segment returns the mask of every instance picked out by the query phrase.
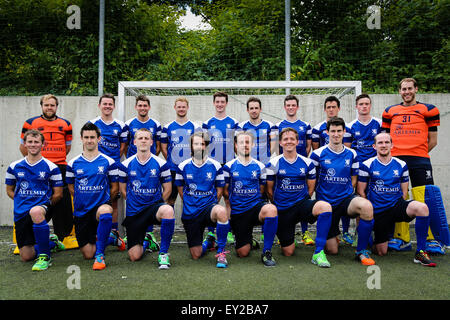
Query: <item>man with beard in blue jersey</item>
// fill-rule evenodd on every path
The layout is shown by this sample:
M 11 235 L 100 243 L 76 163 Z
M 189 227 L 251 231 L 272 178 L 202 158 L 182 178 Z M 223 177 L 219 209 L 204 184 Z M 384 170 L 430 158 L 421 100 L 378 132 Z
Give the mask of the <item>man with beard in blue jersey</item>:
M 151 132 L 145 128 L 141 128 L 134 133 L 134 144 L 137 149 L 137 153 L 133 156 L 127 159 L 119 165 L 119 190 L 126 200 L 126 217 L 123 223 L 127 231 L 127 238 L 128 254 L 131 261 L 136 261 L 141 259 L 149 243 L 149 239 L 145 239 L 148 226 L 155 223 L 161 225 L 161 244 L 158 259 L 159 269 L 170 269 L 170 264 L 168 251 L 174 230 L 175 222 L 173 208 L 165 203 L 171 192 L 171 174 L 166 162 L 150 152 L 150 148 L 153 142 Z
M 409 179 L 408 169 L 405 162 L 391 155 L 392 144 L 392 139 L 388 133 L 380 133 L 375 138 L 373 146 L 377 153 L 377 155 L 365 161 L 360 165 L 357 191 L 363 197 L 367 197 L 371 202 L 374 208 L 374 231 L 375 235 L 374 248 L 375 253 L 382 256 L 387 254 L 389 238 L 396 222 L 404 221 L 409 222 L 416 218 L 415 227 L 417 242 L 417 249 L 413 261 L 422 265 L 431 267 L 435 267 L 436 263 L 431 260 L 426 250 L 426 242 L 430 220 L 429 219 L 429 211 L 427 205 L 419 201 L 407 200 Z
M 252 133 L 248 131 L 240 131 L 235 138 L 235 146 L 237 157 L 224 165 L 223 170 L 225 178 L 225 187 L 224 192 L 228 194 L 231 208 L 231 215 L 230 224 L 236 238 L 235 246 L 238 257 L 245 257 L 249 255 L 253 241 L 252 236 L 253 227 L 257 225 L 264 225 L 264 243 L 261 258 L 264 265 L 269 267 L 277 265 L 272 256 L 271 250 L 277 229 L 278 220 L 276 207 L 264 201 L 262 195 L 265 191 L 266 179 L 265 168 L 264 164 L 257 160 L 252 158 L 251 151 L 254 144 L 254 137 Z
M 274 132 L 278 135 L 285 128 L 289 127 L 295 129 L 298 134 L 298 144 L 296 148 L 297 153 L 307 158 L 311 150 L 311 138 L 312 130 L 309 123 L 298 119 L 299 99 L 294 95 L 287 95 L 284 100 L 284 107 L 286 115 L 286 119 L 277 123 L 274 128 Z M 302 220 L 301 225 L 301 230 L 300 241 L 307 246 L 314 246 L 315 242 L 308 230 L 308 223 Z M 283 153 L 281 145 L 279 145 L 279 154 Z
M 83 153 L 74 158 L 68 163 L 66 176 L 69 190 L 74 200 L 74 213 L 75 231 L 80 250 L 85 259 L 90 259 L 95 258 L 93 266 L 93 270 L 101 270 L 105 269 L 106 265 L 104 257 L 106 246 L 111 242 L 110 237 L 112 226 L 112 210 L 111 201 L 117 196 L 118 190 L 118 179 L 117 164 L 112 158 L 99 152 L 98 146 L 100 139 L 100 129 L 88 121 L 81 129 L 81 139 L 83 146 Z M 124 250 L 124 242 L 118 248 Z
M 346 216 L 350 218 L 360 218 L 359 224 L 357 229 L 358 239 L 356 254 L 356 259 L 364 265 L 374 265 L 375 261 L 370 258 L 367 248 L 372 230 L 373 226 L 373 208 L 371 202 L 354 194 L 354 190 L 357 180 L 358 163 L 355 151 L 343 145 L 343 139 L 345 132 L 345 122 L 342 118 L 334 117 L 327 122 L 327 130 L 329 137 L 329 143 L 326 145 L 314 151 L 311 155 L 311 159 L 316 167 L 317 173 L 316 199 L 326 201 L 332 205 L 333 213 L 332 222 L 326 246 L 327 253 L 333 254 L 337 254 L 339 243 L 337 237 L 340 233 L 339 228 L 339 221 L 342 216 Z
M 8 168 L 5 177 L 6 191 L 8 196 L 14 200 L 14 214 L 15 234 L 20 256 L 22 261 L 28 261 L 32 260 L 37 256 L 36 262 L 31 269 L 34 271 L 40 271 L 47 270 L 51 263 L 51 250 L 59 241 L 54 242 L 50 240 L 50 228 L 45 218 L 45 216 L 51 206 L 58 202 L 62 198 L 63 188 L 63 182 L 60 170 L 56 165 L 42 156 L 41 153 L 44 143 L 44 138 L 43 134 L 36 130 L 29 130 L 24 135 L 23 144 L 28 153 L 23 159 L 13 162 Z
M 120 120 L 113 118 L 113 112 L 115 108 L 115 99 L 114 95 L 106 93 L 100 97 L 98 105 L 101 115 L 98 117 L 89 121 L 99 128 L 101 136 L 98 146 L 99 152 L 111 158 L 118 163 L 119 163 L 122 156 L 125 152 L 126 147 L 127 135 L 125 124 Z M 118 203 L 119 193 L 116 197 L 111 199 L 112 200 L 111 204 L 113 208 L 112 234 L 118 241 L 122 241 L 119 236 L 118 227 Z
M 202 246 L 203 233 L 206 226 L 216 227 L 217 233 L 217 262 L 216 266 L 219 268 L 226 268 L 228 264 L 226 256 L 225 246 L 227 242 L 227 235 L 230 228 L 228 215 L 225 207 L 218 204 L 223 193 L 223 188 L 225 184 L 222 167 L 218 162 L 208 157 L 208 152 L 207 147 L 210 141 L 207 132 L 195 132 L 190 139 L 191 152 L 192 158 L 183 161 L 178 167 L 175 181 L 179 194 L 183 201 L 183 210 L 181 218 L 186 234 L 188 246 L 193 259 L 198 259 L 206 253 L 206 248 Z
M 300 221 L 306 221 L 311 224 L 317 222 L 317 231 L 315 244 L 316 248 L 312 257 L 311 262 L 321 267 L 330 267 L 324 251 L 331 223 L 332 213 L 330 204 L 324 201 L 311 200 L 310 198 L 313 193 L 316 180 L 316 170 L 311 160 L 298 154 L 295 149 L 298 144 L 298 134 L 296 130 L 290 127 L 281 130 L 279 140 L 283 150 L 283 154 L 271 159 L 267 167 L 267 188 L 269 199 L 274 203 L 278 210 L 278 227 L 277 234 L 283 255 L 290 256 L 294 254 L 295 248 L 295 226 Z
M 178 195 L 177 187 L 175 185 L 175 176 L 178 165 L 186 159 L 190 159 L 191 153 L 189 142 L 189 138 L 193 133 L 199 129 L 199 126 L 188 119 L 189 102 L 185 97 L 180 97 L 175 100 L 174 108 L 176 115 L 176 119 L 173 121 L 167 124 L 162 128 L 161 137 L 161 151 L 169 166 L 171 172 L 172 184 L 172 191 L 167 201 L 169 205 L 174 206 L 176 200 Z

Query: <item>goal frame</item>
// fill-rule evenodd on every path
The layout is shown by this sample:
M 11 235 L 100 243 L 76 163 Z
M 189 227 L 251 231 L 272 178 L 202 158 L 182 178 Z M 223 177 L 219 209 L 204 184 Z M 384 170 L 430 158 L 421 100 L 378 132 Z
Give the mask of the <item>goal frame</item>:
M 118 82 L 118 106 L 117 111 L 118 119 L 125 121 L 125 104 L 126 90 L 139 89 L 137 88 L 146 89 L 156 88 L 161 89 L 223 89 L 285 89 L 288 95 L 291 88 L 321 89 L 322 88 L 348 88 L 347 91 L 354 90 L 356 96 L 360 95 L 362 91 L 361 81 L 356 80 L 354 81 L 122 81 Z

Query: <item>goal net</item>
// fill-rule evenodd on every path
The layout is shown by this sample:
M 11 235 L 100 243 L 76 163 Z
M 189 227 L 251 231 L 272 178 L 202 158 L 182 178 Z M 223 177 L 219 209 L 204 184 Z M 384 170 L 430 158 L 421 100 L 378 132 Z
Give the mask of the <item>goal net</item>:
M 262 109 L 261 118 L 274 124 L 286 118 L 285 111 L 283 107 L 286 94 L 295 94 L 299 100 L 299 110 L 297 116 L 302 120 L 309 123 L 312 127 L 326 118 L 323 106 L 326 97 L 333 95 L 341 100 L 341 109 L 339 114 L 347 123 L 356 117 L 355 104 L 355 97 L 361 93 L 361 81 L 355 81 L 223 81 L 198 82 L 174 81 L 151 81 L 133 82 L 125 81 L 118 84 L 117 118 L 124 121 L 136 117 L 135 104 L 135 97 L 139 95 L 146 95 L 150 100 L 151 106 L 150 117 L 159 121 L 162 127 L 175 119 L 175 112 L 173 108 L 175 99 L 182 96 L 187 98 L 189 102 L 188 119 L 200 125 L 214 115 L 215 111 L 212 99 L 213 94 L 218 91 L 222 91 L 228 93 L 229 101 L 227 107 L 227 114 L 240 122 L 248 120 L 249 116 L 246 110 L 246 103 L 249 97 L 254 96 L 259 98 L 262 103 Z M 178 229 L 181 225 L 180 218 L 181 211 L 179 198 L 175 206 Z

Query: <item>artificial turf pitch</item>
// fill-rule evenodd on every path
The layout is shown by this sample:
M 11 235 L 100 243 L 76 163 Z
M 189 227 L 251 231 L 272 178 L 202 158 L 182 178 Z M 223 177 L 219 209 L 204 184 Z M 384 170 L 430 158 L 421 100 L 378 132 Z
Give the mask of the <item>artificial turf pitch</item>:
M 229 267 L 225 269 L 215 268 L 214 251 L 197 261 L 191 260 L 183 233 L 176 233 L 170 249 L 170 259 L 172 266 L 169 270 L 158 270 L 157 265 L 157 253 L 146 254 L 142 260 L 137 262 L 130 262 L 126 252 L 120 252 L 114 247 L 107 247 L 105 258 L 108 267 L 102 271 L 92 271 L 93 260 L 83 260 L 78 248 L 52 254 L 53 264 L 46 272 L 31 272 L 32 262 L 21 262 L 18 255 L 13 255 L 12 228 L 0 226 L 0 300 L 183 300 L 194 301 L 207 300 L 220 301 L 224 300 L 237 301 L 254 300 L 258 301 L 279 300 L 288 301 L 305 300 L 448 300 L 450 296 L 450 255 L 431 256 L 437 264 L 436 268 L 424 267 L 413 263 L 414 252 L 391 252 L 385 257 L 372 256 L 378 265 L 376 269 L 363 266 L 354 260 L 354 248 L 341 244 L 339 254 L 335 256 L 327 255 L 332 268 L 319 268 L 310 262 L 314 247 L 298 246 L 294 256 L 288 257 L 281 255 L 279 246 L 274 244 L 273 255 L 277 262 L 277 266 L 272 268 L 263 267 L 260 258 L 261 250 L 253 251 L 248 258 L 238 258 L 232 246 L 228 255 Z

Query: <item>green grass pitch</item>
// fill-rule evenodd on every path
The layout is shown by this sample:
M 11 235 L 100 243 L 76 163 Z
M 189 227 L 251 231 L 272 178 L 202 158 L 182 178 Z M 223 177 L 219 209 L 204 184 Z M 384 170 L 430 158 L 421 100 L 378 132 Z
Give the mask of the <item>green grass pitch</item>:
M 31 272 L 32 262 L 22 263 L 18 255 L 13 255 L 12 227 L 0 227 L 0 300 L 181 300 L 320 300 L 448 300 L 450 296 L 450 255 L 432 256 L 439 266 L 435 268 L 424 267 L 413 263 L 413 252 L 393 252 L 384 257 L 371 256 L 377 261 L 377 271 L 363 266 L 354 260 L 354 248 L 341 244 L 338 256 L 327 255 L 332 267 L 328 269 L 322 269 L 310 263 L 313 247 L 298 246 L 293 257 L 282 256 L 278 245 L 274 245 L 273 254 L 278 266 L 271 268 L 264 267 L 260 260 L 260 250 L 254 251 L 246 258 L 238 258 L 233 248 L 229 248 L 229 268 L 219 269 L 215 267 L 214 251 L 197 261 L 191 260 L 183 233 L 176 233 L 170 249 L 170 258 L 172 265 L 171 270 L 158 270 L 157 265 L 157 253 L 146 254 L 142 260 L 137 262 L 130 262 L 126 252 L 119 252 L 113 247 L 107 247 L 105 259 L 108 267 L 102 271 L 92 271 L 93 261 L 84 260 L 77 248 L 53 254 L 53 264 L 46 272 Z M 70 268 L 75 268 L 80 273 L 72 273 Z M 77 282 L 73 277 L 78 274 Z

